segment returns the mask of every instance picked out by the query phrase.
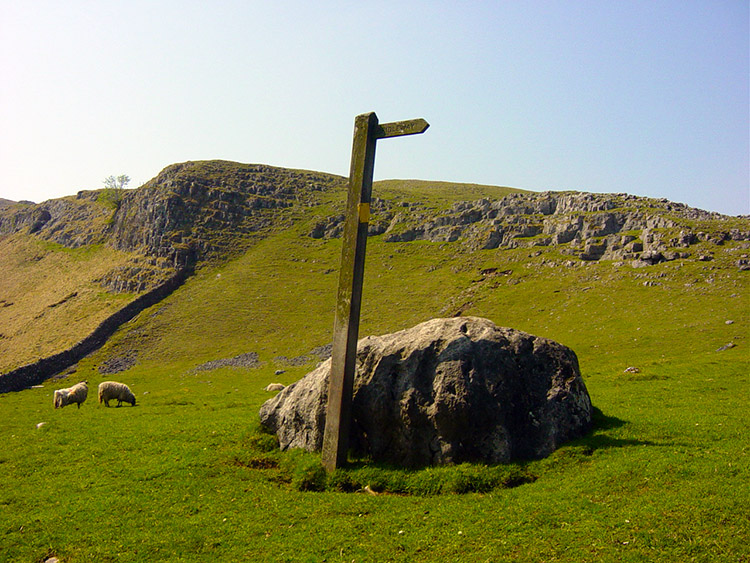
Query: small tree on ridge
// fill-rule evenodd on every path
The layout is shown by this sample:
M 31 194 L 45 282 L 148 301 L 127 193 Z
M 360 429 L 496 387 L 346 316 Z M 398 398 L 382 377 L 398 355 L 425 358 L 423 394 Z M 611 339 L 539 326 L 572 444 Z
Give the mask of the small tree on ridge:
M 111 175 L 104 180 L 104 187 L 108 189 L 112 189 L 119 190 L 124 189 L 130 181 L 130 177 L 124 174 L 115 177 Z
M 123 174 L 116 177 L 112 175 L 103 180 L 104 188 L 98 197 L 98 201 L 117 210 L 119 207 L 123 197 L 124 188 L 130 181 L 130 177 Z

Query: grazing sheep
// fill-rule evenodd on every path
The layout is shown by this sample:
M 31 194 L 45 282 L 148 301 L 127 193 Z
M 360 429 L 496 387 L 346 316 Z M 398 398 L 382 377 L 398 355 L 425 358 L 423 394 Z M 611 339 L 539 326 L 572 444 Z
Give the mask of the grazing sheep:
M 75 402 L 78 408 L 86 400 L 88 391 L 87 381 L 83 381 L 69 388 L 56 390 L 54 393 L 54 405 L 55 409 L 64 407 Z
M 136 398 L 126 384 L 113 381 L 103 381 L 98 388 L 98 394 L 99 404 L 104 403 L 106 407 L 109 407 L 109 400 L 117 400 L 117 407 L 120 407 L 123 401 L 132 405 L 130 406 L 135 406 L 136 402 Z
M 267 391 L 280 391 L 284 389 L 285 387 L 283 384 L 279 383 L 271 383 L 264 389 Z

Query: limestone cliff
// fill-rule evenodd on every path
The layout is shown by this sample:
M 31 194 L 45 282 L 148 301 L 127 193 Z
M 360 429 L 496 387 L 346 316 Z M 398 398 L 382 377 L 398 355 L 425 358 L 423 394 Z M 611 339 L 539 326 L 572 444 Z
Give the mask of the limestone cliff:
M 728 240 L 750 240 L 750 229 L 746 221 L 696 209 L 664 199 L 653 199 L 623 194 L 600 194 L 569 192 L 545 192 L 541 193 L 513 193 L 496 200 L 485 199 L 456 203 L 445 212 L 436 212 L 419 205 L 405 205 L 390 201 L 374 199 L 370 235 L 383 235 L 385 242 L 407 242 L 417 240 L 437 242 L 461 242 L 473 249 L 485 249 L 532 247 L 558 247 L 559 252 L 584 261 L 606 259 L 616 261 L 630 261 L 635 266 L 649 265 L 664 261 L 691 257 L 690 246 L 703 240 L 719 245 Z M 332 238 L 341 236 L 344 215 L 334 215 L 318 222 L 309 234 L 314 238 Z M 693 256 L 703 260 L 711 260 L 709 255 Z
M 128 265 L 114 269 L 101 278 L 101 285 L 112 291 L 136 293 L 152 289 L 182 269 L 193 267 L 198 261 L 224 257 L 243 248 L 251 240 L 278 219 L 278 212 L 298 204 L 310 204 L 315 193 L 344 183 L 344 179 L 328 174 L 222 161 L 198 161 L 171 165 L 141 187 L 116 193 L 107 190 L 81 191 L 77 195 L 36 204 L 26 203 L 10 204 L 0 210 L 0 237 L 23 231 L 41 239 L 72 248 L 101 243 L 139 255 Z

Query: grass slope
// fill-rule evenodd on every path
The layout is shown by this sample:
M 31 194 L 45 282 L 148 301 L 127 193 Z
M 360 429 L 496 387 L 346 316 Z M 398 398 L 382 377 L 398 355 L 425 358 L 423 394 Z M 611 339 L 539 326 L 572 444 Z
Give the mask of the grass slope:
M 454 202 L 465 201 L 472 201 L 484 198 L 499 199 L 511 193 L 530 193 L 516 188 L 502 187 L 474 184 L 420 180 L 404 180 L 397 179 L 376 181 L 373 185 L 373 197 L 389 200 L 402 201 L 413 203 L 419 202 L 427 204 L 434 209 L 448 209 Z
M 71 249 L 19 233 L 10 237 L 0 238 L 0 262 L 3 266 L 3 274 L 0 278 L 0 374 L 69 348 L 93 331 L 100 322 L 133 299 L 133 295 L 108 293 L 93 281 L 115 267 L 125 264 L 129 257 L 126 253 L 118 252 L 102 245 L 94 245 Z
M 378 480 L 402 479 L 404 495 L 299 491 L 294 471 L 316 456 L 270 453 L 257 429 L 257 414 L 269 381 L 293 382 L 315 365 L 313 360 L 298 367 L 287 362 L 331 341 L 340 240 L 311 240 L 308 229 L 328 208 L 311 208 L 308 219 L 255 245 L 246 254 L 219 267 L 206 267 L 163 302 L 126 324 L 103 349 L 83 361 L 69 380 L 0 397 L 4 449 L 0 450 L 0 550 L 5 561 L 37 561 L 54 554 L 64 561 L 576 561 L 746 561 L 750 526 L 746 409 L 750 363 L 748 278 L 733 267 L 732 243 L 710 263 L 680 260 L 638 270 L 599 262 L 570 267 L 552 249 L 537 257 L 527 249 L 468 252 L 460 243 L 384 243 L 379 236 L 369 240 L 361 335 L 389 332 L 459 311 L 560 341 L 578 352 L 584 378 L 599 414 L 596 432 L 542 460 L 511 466 L 510 472 L 533 477 L 520 486 L 460 494 L 467 482 L 488 476 L 488 470 L 477 466 L 402 472 L 359 464 L 340 479 L 378 487 Z M 138 396 L 139 406 L 107 409 L 96 404 L 97 367 L 108 359 L 138 352 L 138 364 L 111 378 L 128 383 Z M 52 410 L 52 391 L 87 378 L 92 394 L 81 409 Z M 262 366 L 195 371 L 201 363 L 256 352 Z M 508 273 L 482 274 L 489 267 Z M 730 341 L 737 347 L 716 352 Z M 631 365 L 640 372 L 623 373 Z

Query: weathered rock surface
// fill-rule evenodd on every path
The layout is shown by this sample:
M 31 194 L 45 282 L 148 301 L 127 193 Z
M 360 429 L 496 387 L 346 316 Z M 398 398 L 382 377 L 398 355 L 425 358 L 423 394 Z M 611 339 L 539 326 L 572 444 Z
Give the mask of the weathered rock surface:
M 128 266 L 114 269 L 97 281 L 109 291 L 141 293 L 159 286 L 178 271 L 191 268 L 201 260 L 226 256 L 241 249 L 246 241 L 275 222 L 279 211 L 311 201 L 311 195 L 342 183 L 345 179 L 329 174 L 279 168 L 258 164 L 245 164 L 223 161 L 198 161 L 169 165 L 156 177 L 137 189 L 123 190 L 113 200 L 106 199 L 104 190 L 80 191 L 77 195 L 39 203 L 2 201 L 0 207 L 0 238 L 23 230 L 40 238 L 72 249 L 93 244 L 103 244 L 137 255 Z
M 198 161 L 170 165 L 143 186 L 108 198 L 105 190 L 80 191 L 77 195 L 38 203 L 0 200 L 0 238 L 22 231 L 72 249 L 100 243 L 135 255 L 127 265 L 114 268 L 96 282 L 111 292 L 141 293 L 159 286 L 180 270 L 190 269 L 203 260 L 224 257 L 241 250 L 273 224 L 277 224 L 283 210 L 317 201 L 315 193 L 345 187 L 346 179 L 329 174 L 223 161 Z M 585 261 L 603 260 L 630 261 L 635 268 L 688 257 L 700 260 L 700 253 L 682 251 L 702 242 L 723 245 L 725 241 L 750 241 L 750 230 L 738 222 L 718 227 L 723 230 L 708 233 L 696 231 L 696 221 L 725 220 L 730 218 L 660 199 L 652 199 L 623 194 L 595 194 L 572 192 L 511 193 L 501 198 L 458 202 L 446 210 L 429 209 L 422 204 L 372 198 L 369 235 L 382 235 L 386 243 L 425 240 L 435 242 L 461 241 L 473 249 L 536 247 L 560 247 L 560 252 Z M 340 213 L 317 220 L 308 233 L 314 238 L 337 238 L 343 233 L 344 215 Z
M 480 461 L 495 463 L 524 458 L 539 458 L 548 455 L 564 442 L 584 435 L 591 427 L 592 406 L 573 351 L 553 341 L 508 328 L 501 328 L 483 318 L 466 317 L 430 320 L 410 329 L 383 336 L 362 338 L 358 343 L 357 362 L 350 443 L 353 450 L 377 460 L 412 466 Z M 282 449 L 295 448 L 318 450 L 322 447 L 330 363 L 330 359 L 265 403 L 260 410 L 261 424 L 277 434 Z
M 513 193 L 499 199 L 458 202 L 442 213 L 417 208 L 404 209 L 402 204 L 374 198 L 369 235 L 383 234 L 384 242 L 407 242 L 418 240 L 437 242 L 463 241 L 474 249 L 562 246 L 561 251 L 585 261 L 607 260 L 620 261 L 631 260 L 635 267 L 652 265 L 665 261 L 688 258 L 690 253 L 667 251 L 671 248 L 687 248 L 704 240 L 720 246 L 726 240 L 750 240 L 750 231 L 735 228 L 709 235 L 689 230 L 694 222 L 728 218 L 716 213 L 703 211 L 663 199 L 653 199 L 625 194 L 599 194 L 568 192 L 545 192 L 541 193 Z M 344 215 L 337 215 L 320 220 L 309 234 L 314 238 L 334 238 L 342 236 Z
M 176 266 L 213 255 L 223 255 L 235 248 L 239 240 L 270 225 L 274 217 L 271 211 L 284 209 L 308 199 L 311 192 L 320 191 L 343 180 L 329 174 L 283 169 L 264 165 L 242 164 L 223 161 L 204 161 L 177 164 L 167 167 L 155 178 L 135 191 L 127 191 L 112 221 L 111 245 L 122 250 L 142 250 L 145 254 L 173 261 Z

